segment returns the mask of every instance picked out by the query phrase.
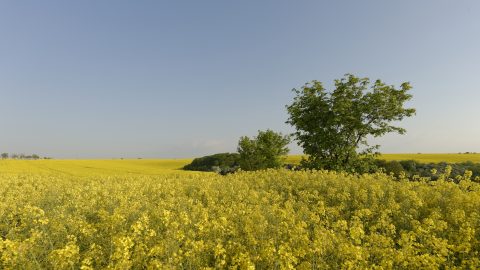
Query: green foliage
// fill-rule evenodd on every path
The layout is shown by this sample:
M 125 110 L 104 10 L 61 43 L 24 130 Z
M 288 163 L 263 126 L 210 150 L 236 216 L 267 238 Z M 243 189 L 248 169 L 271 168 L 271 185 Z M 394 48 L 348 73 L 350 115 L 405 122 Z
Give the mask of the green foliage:
M 460 181 L 456 178 L 463 176 L 467 170 L 470 172 L 473 179 L 480 177 L 480 163 L 469 162 L 451 163 L 444 162 L 434 163 L 424 163 L 413 160 L 390 161 L 382 160 L 376 160 L 375 165 L 379 168 L 383 169 L 386 173 L 392 173 L 396 176 L 398 176 L 403 172 L 407 178 L 412 179 L 416 176 L 437 180 L 439 177 L 438 173 L 443 172 L 447 172 L 446 177 L 456 182 Z
M 375 162 L 378 167 L 384 169 L 384 171 L 388 174 L 393 174 L 393 175 L 398 177 L 399 176 L 403 173 L 405 172 L 405 170 L 401 163 L 397 161 L 391 161 L 377 160 Z
M 286 107 L 290 116 L 287 122 L 296 128 L 295 137 L 307 156 L 302 165 L 311 168 L 361 172 L 371 170 L 375 151 L 379 146 L 370 146 L 367 141 L 367 136 L 378 137 L 390 132 L 405 133 L 405 129 L 392 125 L 392 123 L 414 115 L 416 109 L 404 108 L 404 103 L 413 97 L 407 92 L 411 89 L 410 83 L 401 83 L 399 90 L 378 80 L 371 84 L 369 78 L 359 78 L 349 74 L 343 78 L 335 81 L 335 90 L 327 91 L 319 81 L 313 81 L 304 85 L 301 89 L 293 89 L 296 95 L 292 104 Z
M 239 161 L 241 169 L 248 171 L 258 170 L 270 168 L 277 168 L 281 167 L 289 151 L 287 147 L 290 141 L 289 136 L 285 136 L 280 133 L 277 133 L 271 130 L 264 131 L 259 131 L 257 136 L 252 139 L 246 136 L 241 137 L 239 141 L 237 150 L 240 155 Z
M 15 159 L 40 159 L 40 156 L 36 154 L 29 155 L 21 154 L 10 154 L 9 156 L 9 153 L 2 153 L 1 156 L 2 159 L 6 159 L 10 157 L 10 158 Z
M 230 170 L 233 170 L 239 166 L 239 162 L 240 156 L 238 153 L 221 153 L 212 155 L 196 158 L 189 164 L 183 167 L 184 170 L 199 171 L 214 171 L 218 172 Z
M 462 162 L 463 159 L 457 157 L 460 155 L 473 155 L 471 154 L 420 154 L 428 157 L 424 158 L 418 158 L 409 160 L 405 159 L 400 161 L 392 160 L 393 157 L 398 158 L 405 158 L 414 155 L 408 154 L 389 154 L 387 155 L 381 155 L 382 159 L 386 156 L 387 160 L 381 159 L 375 161 L 376 167 L 372 172 L 380 170 L 388 173 L 392 171 L 391 167 L 396 167 L 400 174 L 394 173 L 395 177 L 401 174 L 401 178 L 406 178 L 412 180 L 417 180 L 421 179 L 429 181 L 430 180 L 446 180 L 458 183 L 467 178 L 480 183 L 480 164 L 476 159 Z M 445 158 L 449 162 L 443 161 L 440 162 L 441 158 Z M 401 168 L 397 165 L 400 164 Z
M 417 165 L 420 165 L 421 163 L 414 160 L 401 160 L 403 161 L 399 161 L 399 162 L 402 166 L 405 171 L 412 172 L 416 172 L 417 170 Z

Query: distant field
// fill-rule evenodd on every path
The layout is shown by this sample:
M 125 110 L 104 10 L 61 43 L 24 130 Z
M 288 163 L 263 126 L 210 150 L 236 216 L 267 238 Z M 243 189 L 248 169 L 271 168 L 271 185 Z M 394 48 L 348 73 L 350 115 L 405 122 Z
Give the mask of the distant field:
M 456 163 L 469 161 L 473 162 L 480 163 L 480 154 L 383 154 L 378 158 L 388 160 L 414 160 L 425 163 L 434 163 L 443 162 Z
M 456 163 L 469 161 L 477 163 L 480 163 L 480 154 L 382 154 L 378 159 L 384 159 L 389 161 L 394 160 L 414 160 L 425 163 L 434 163 L 443 162 Z M 287 163 L 293 163 L 295 164 L 300 162 L 302 155 L 292 155 L 287 158 Z
M 289 156 L 288 156 L 285 162 L 291 164 L 296 164 L 300 163 L 301 159 L 302 159 L 302 155 L 291 155 Z
M 136 175 L 157 176 L 169 174 L 190 174 L 199 172 L 184 171 L 180 169 L 185 165 L 191 162 L 192 159 L 130 159 L 120 160 L 115 160 L 0 160 L 0 174 L 51 174 L 77 176 L 88 176 L 97 175 L 101 176 L 116 175 Z M 426 163 L 435 163 L 444 161 L 454 163 L 470 161 L 480 163 L 480 154 L 383 154 L 378 158 L 388 160 L 414 160 Z M 292 155 L 287 157 L 286 163 L 298 164 L 303 156 L 299 155 Z
M 0 174 L 18 174 L 22 173 L 35 174 L 53 174 L 78 176 L 107 175 L 162 175 L 175 173 L 180 174 L 193 173 L 181 170 L 184 165 L 190 163 L 192 159 L 152 159 L 130 160 L 124 160 L 0 160 Z

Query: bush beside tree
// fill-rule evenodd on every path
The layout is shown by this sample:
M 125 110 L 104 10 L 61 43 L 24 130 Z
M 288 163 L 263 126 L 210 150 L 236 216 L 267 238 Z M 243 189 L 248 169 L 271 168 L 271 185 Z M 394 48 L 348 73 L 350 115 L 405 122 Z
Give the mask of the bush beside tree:
M 412 179 L 416 176 L 423 177 L 427 177 L 433 180 L 437 180 L 440 174 L 447 170 L 451 171 L 448 174 L 454 179 L 455 179 L 464 175 L 466 171 L 470 171 L 472 174 L 472 180 L 480 176 L 480 163 L 469 162 L 455 163 L 439 162 L 441 163 L 423 163 L 412 160 L 393 161 L 377 160 L 375 162 L 376 167 L 388 174 L 392 174 L 397 177 L 403 173 L 407 178 Z
M 224 173 L 233 172 L 239 168 L 239 161 L 240 155 L 237 153 L 220 153 L 212 155 L 196 158 L 189 164 L 183 167 L 184 170 L 213 172 Z

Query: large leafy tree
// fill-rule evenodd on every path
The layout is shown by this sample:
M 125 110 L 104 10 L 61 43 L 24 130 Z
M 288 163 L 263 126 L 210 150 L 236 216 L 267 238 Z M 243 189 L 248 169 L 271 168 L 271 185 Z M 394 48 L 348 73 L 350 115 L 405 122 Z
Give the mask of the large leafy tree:
M 367 141 L 367 137 L 379 137 L 387 133 L 394 132 L 405 134 L 405 129 L 394 125 L 394 123 L 415 114 L 415 108 L 405 108 L 405 103 L 413 97 L 409 92 L 411 88 L 410 84 L 406 82 L 401 84 L 399 88 L 386 84 L 379 79 L 372 83 L 368 78 L 360 78 L 347 73 L 345 77 L 334 81 L 334 87 L 333 91 L 327 91 L 321 82 L 317 81 L 309 82 L 299 89 L 292 89 L 296 95 L 292 104 L 287 105 L 289 116 L 288 123 L 296 128 L 294 135 L 299 145 L 303 148 L 307 158 L 302 161 L 303 166 L 311 168 L 361 172 L 369 170 L 378 145 L 371 146 Z
M 249 171 L 280 167 L 289 151 L 287 147 L 290 141 L 289 136 L 278 133 L 271 130 L 264 131 L 259 131 L 257 136 L 252 139 L 246 136 L 242 136 L 239 141 L 237 150 L 240 155 L 239 162 L 240 168 L 244 170 Z

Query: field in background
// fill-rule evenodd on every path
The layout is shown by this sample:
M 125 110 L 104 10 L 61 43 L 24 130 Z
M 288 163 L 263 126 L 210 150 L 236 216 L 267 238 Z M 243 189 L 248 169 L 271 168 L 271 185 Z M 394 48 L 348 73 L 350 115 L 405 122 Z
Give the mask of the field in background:
M 115 160 L 0 160 L 0 174 L 53 174 L 61 175 L 82 176 L 101 175 L 99 176 L 112 175 L 152 175 L 179 174 L 191 174 L 195 172 L 181 170 L 182 167 L 192 161 L 192 159 L 127 159 L 123 160 L 117 159 Z M 480 154 L 383 154 L 378 158 L 388 160 L 415 160 L 424 163 L 436 163 L 444 161 L 451 163 L 456 163 L 470 161 L 480 164 Z M 286 163 L 294 164 L 298 164 L 301 159 L 302 155 L 292 155 L 287 157 Z
M 378 158 L 384 159 L 388 161 L 395 160 L 415 160 L 419 162 L 426 163 L 436 163 L 440 162 L 457 163 L 471 161 L 471 162 L 480 163 L 480 154 L 383 154 Z
M 51 174 L 79 176 L 103 175 L 162 175 L 175 173 L 180 174 L 190 174 L 193 173 L 181 170 L 183 166 L 191 162 L 191 159 L 139 159 L 137 160 L 0 160 L 0 174 Z
M 88 176 L 97 175 L 101 176 L 138 175 L 162 175 L 175 173 L 176 174 L 191 174 L 195 172 L 181 170 L 181 168 L 192 161 L 192 159 L 128 159 L 122 160 L 118 159 L 106 160 L 57 160 L 53 159 L 47 160 L 0 160 L 0 174 L 50 174 L 74 176 Z M 480 163 L 480 154 L 383 154 L 378 158 L 388 160 L 408 160 L 412 159 L 424 163 L 436 163 L 444 161 L 451 163 L 455 163 L 469 161 Z M 303 156 L 300 155 L 292 155 L 287 157 L 286 163 L 294 164 L 298 164 Z

